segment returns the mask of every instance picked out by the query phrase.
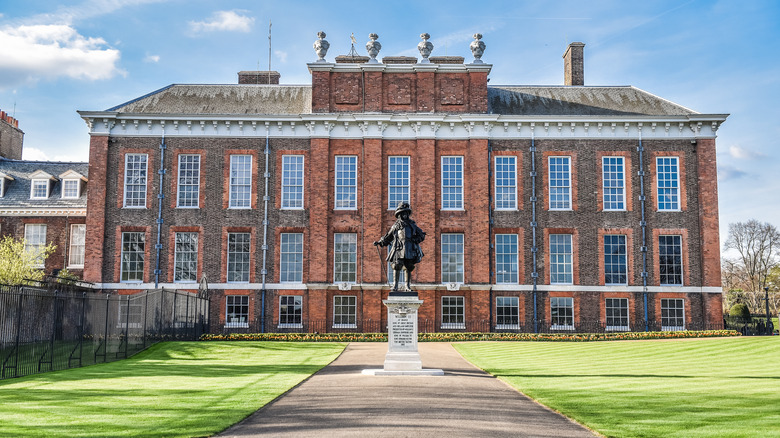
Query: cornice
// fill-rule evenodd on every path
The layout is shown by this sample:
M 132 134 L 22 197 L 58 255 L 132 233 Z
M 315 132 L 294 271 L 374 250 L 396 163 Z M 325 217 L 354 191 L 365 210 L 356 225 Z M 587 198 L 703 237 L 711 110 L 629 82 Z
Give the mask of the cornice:
M 236 115 L 142 114 L 107 112 L 79 112 L 91 130 L 90 135 L 154 137 L 240 137 L 327 138 L 351 139 L 366 138 L 401 139 L 431 138 L 436 139 L 459 139 L 482 138 L 499 140 L 536 138 L 561 139 L 619 139 L 623 138 L 672 139 L 714 138 L 720 126 L 729 114 L 698 114 L 671 116 L 529 116 L 485 114 L 403 113 L 318 113 L 294 115 Z
M 54 207 L 50 208 L 16 208 L 0 207 L 0 216 L 57 216 L 55 217 L 64 216 L 86 216 L 86 208 L 58 208 Z

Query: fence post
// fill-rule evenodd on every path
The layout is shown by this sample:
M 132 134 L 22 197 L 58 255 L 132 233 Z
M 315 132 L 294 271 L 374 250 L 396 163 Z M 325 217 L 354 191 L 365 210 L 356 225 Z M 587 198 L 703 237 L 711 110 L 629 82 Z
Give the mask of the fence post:
M 108 334 L 109 318 L 109 310 L 110 300 L 109 302 L 110 295 L 106 294 L 106 311 L 104 335 L 104 362 L 108 361 L 107 360 Z
M 142 326 L 143 334 L 143 346 L 144 350 L 146 348 L 147 334 L 147 327 L 148 305 L 148 290 L 145 291 L 144 313 L 143 328 Z
M 126 310 L 126 320 L 124 334 L 124 340 L 125 344 L 124 357 L 127 358 L 128 347 L 129 341 L 129 326 L 130 304 L 130 295 L 127 295 Z
M 17 319 L 17 331 L 15 343 L 15 350 L 14 373 L 14 377 L 18 377 L 18 373 L 19 351 L 20 342 L 22 319 L 22 305 L 25 288 L 21 288 L 19 296 L 18 304 Z
M 174 291 L 173 307 L 172 312 L 172 319 L 171 324 L 173 331 L 173 339 L 175 340 L 177 336 L 176 317 L 176 304 L 178 292 Z
M 50 350 L 51 354 L 50 356 L 51 360 L 50 365 L 50 371 L 53 370 L 54 354 L 54 348 L 56 332 L 57 321 L 58 307 L 58 296 L 59 290 L 55 288 L 54 295 L 53 305 L 52 326 L 50 344 Z M 39 365 L 39 372 L 40 370 L 40 364 Z
M 189 297 L 190 297 L 188 292 L 186 296 L 185 313 L 185 329 L 189 336 Z
M 82 360 L 83 354 L 83 342 L 84 332 L 86 304 L 86 292 L 82 292 L 82 309 L 80 321 L 79 340 L 79 367 L 83 366 Z

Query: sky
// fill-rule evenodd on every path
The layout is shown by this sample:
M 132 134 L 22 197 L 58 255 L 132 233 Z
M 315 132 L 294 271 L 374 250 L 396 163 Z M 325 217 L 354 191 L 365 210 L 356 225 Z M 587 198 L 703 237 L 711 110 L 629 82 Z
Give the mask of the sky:
M 36 1 L 0 0 L 0 108 L 17 118 L 24 133 L 24 160 L 88 161 L 88 129 L 76 110 L 104 110 L 171 84 L 236 84 L 238 71 L 269 69 L 269 21 L 271 25 L 271 69 L 280 72 L 282 84 L 311 84 L 306 64 L 317 59 L 312 46 L 318 31 L 325 31 L 331 46 L 326 59 L 350 52 L 350 34 L 356 35 L 358 52 L 364 55 L 369 33 L 378 33 L 382 49 L 379 56 L 420 56 L 416 49 L 420 33 L 430 33 L 434 49 L 432 56 L 457 55 L 472 59 L 468 46 L 474 33 L 482 33 L 486 48 L 483 61 L 493 65 L 490 85 L 563 85 L 563 53 L 571 41 L 585 42 L 585 85 L 631 85 L 702 113 L 731 115 L 718 131 L 719 202 L 722 244 L 729 223 L 754 219 L 780 226 L 780 180 L 777 176 L 780 135 L 780 2 L 772 0 L 537 1 L 302 1 L 98 0 L 71 1 Z

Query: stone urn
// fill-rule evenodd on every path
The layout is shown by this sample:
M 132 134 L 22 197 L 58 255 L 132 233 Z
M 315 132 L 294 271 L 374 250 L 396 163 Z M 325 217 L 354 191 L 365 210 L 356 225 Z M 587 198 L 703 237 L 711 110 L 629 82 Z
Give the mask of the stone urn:
M 319 59 L 315 62 L 328 62 L 324 59 L 326 55 L 330 45 L 328 41 L 324 39 L 326 37 L 326 33 L 323 31 L 319 31 L 317 35 L 319 39 L 314 42 L 313 47 Z
M 366 49 L 370 58 L 368 63 L 378 63 L 376 58 L 378 54 L 381 49 L 381 44 L 377 41 L 378 35 L 372 32 L 369 36 L 370 41 L 366 43 Z
M 474 57 L 473 64 L 480 64 L 484 62 L 481 59 L 485 49 L 486 45 L 481 39 L 483 34 L 477 33 L 473 35 L 474 41 L 470 43 L 470 49 Z
M 434 47 L 432 43 L 428 41 L 430 39 L 430 35 L 428 33 L 424 33 L 419 36 L 424 40 L 419 43 L 417 47 L 422 57 L 421 63 L 430 63 L 429 57 Z

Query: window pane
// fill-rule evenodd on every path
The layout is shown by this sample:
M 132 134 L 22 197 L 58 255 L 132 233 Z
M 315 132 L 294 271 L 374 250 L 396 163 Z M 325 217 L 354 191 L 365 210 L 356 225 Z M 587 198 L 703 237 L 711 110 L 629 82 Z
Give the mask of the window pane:
M 281 256 L 280 265 L 280 282 L 302 282 L 303 248 L 303 233 L 282 233 L 280 237 L 280 252 Z
M 145 234 L 142 232 L 123 232 L 122 237 L 121 268 L 120 282 L 143 282 L 145 250 Z
M 410 181 L 409 156 L 388 157 L 388 209 L 395 209 L 400 202 L 409 202 Z
M 178 207 L 199 207 L 199 202 L 200 165 L 200 155 L 179 155 L 178 173 Z
M 25 243 L 24 248 L 26 252 L 39 255 L 36 258 L 36 267 L 43 267 L 45 261 L 41 253 L 46 245 L 47 224 L 25 224 Z
M 465 328 L 465 316 L 464 297 L 460 296 L 446 296 L 442 298 L 442 322 L 441 327 L 444 329 L 458 329 Z
M 668 331 L 685 330 L 684 315 L 684 299 L 661 299 L 661 318 L 662 330 Z
M 302 296 L 280 296 L 279 319 L 279 325 L 288 325 L 300 326 L 302 323 Z
M 551 321 L 552 329 L 573 329 L 574 325 L 573 312 L 573 298 L 569 297 L 550 297 Z
M 79 190 L 80 180 L 69 180 L 63 180 L 63 187 L 62 198 L 79 198 Z
M 250 276 L 250 233 L 228 233 L 227 278 L 227 282 L 249 282 Z
M 550 234 L 550 280 L 551 284 L 573 284 L 572 267 L 572 235 L 568 234 Z
M 679 182 L 678 157 L 657 157 L 656 161 L 658 200 L 658 210 L 670 210 L 675 211 L 680 209 L 679 198 Z
M 442 234 L 441 250 L 442 260 L 442 283 L 464 283 L 464 261 L 463 257 L 464 251 L 464 238 L 463 234 Z
M 625 184 L 624 161 L 624 157 L 603 157 L 602 161 L 603 181 L 603 210 L 625 210 Z
M 249 312 L 249 296 L 234 296 L 228 295 L 226 298 L 226 327 L 236 327 L 240 328 L 249 326 L 248 316 Z
M 336 328 L 351 328 L 356 327 L 356 296 L 334 296 L 334 321 L 333 326 Z
M 515 234 L 497 234 L 496 237 L 496 283 L 518 283 L 518 236 Z
M 45 180 L 32 180 L 32 189 L 31 198 L 46 198 L 48 194 L 49 181 Z
M 550 209 L 571 209 L 571 178 L 570 157 L 549 157 L 549 193 Z
M 198 245 L 198 232 L 177 232 L 175 235 L 175 243 L 174 282 L 197 282 Z
M 282 159 L 281 208 L 303 208 L 304 172 L 304 157 L 300 155 L 284 155 Z
M 629 326 L 628 311 L 628 299 L 624 298 L 608 298 L 605 300 L 606 322 L 606 330 L 628 330 Z
M 351 233 L 336 233 L 334 236 L 334 282 L 338 283 L 345 282 L 356 282 L 356 270 L 357 234 Z
M 83 267 L 85 254 L 85 233 L 86 225 L 82 224 L 76 224 L 71 226 L 71 230 L 69 254 L 69 266 L 78 267 Z
M 125 156 L 124 207 L 146 207 L 147 173 L 147 154 L 128 154 Z
M 682 262 L 682 245 L 681 236 L 669 235 L 661 235 L 659 238 L 659 261 L 660 285 L 683 285 Z
M 335 209 L 357 209 L 357 156 L 335 156 Z
M 627 284 L 627 262 L 626 239 L 625 235 L 604 235 L 604 256 L 605 278 L 605 284 L 617 284 L 622 285 Z
M 496 320 L 497 328 L 519 328 L 519 297 L 496 297 Z
M 463 156 L 442 156 L 442 209 L 463 209 Z
M 517 205 L 516 198 L 517 194 L 516 179 L 516 157 L 512 156 L 495 156 L 495 209 L 516 209 Z
M 230 155 L 230 181 L 229 208 L 251 208 L 251 183 L 252 157 L 249 155 Z

